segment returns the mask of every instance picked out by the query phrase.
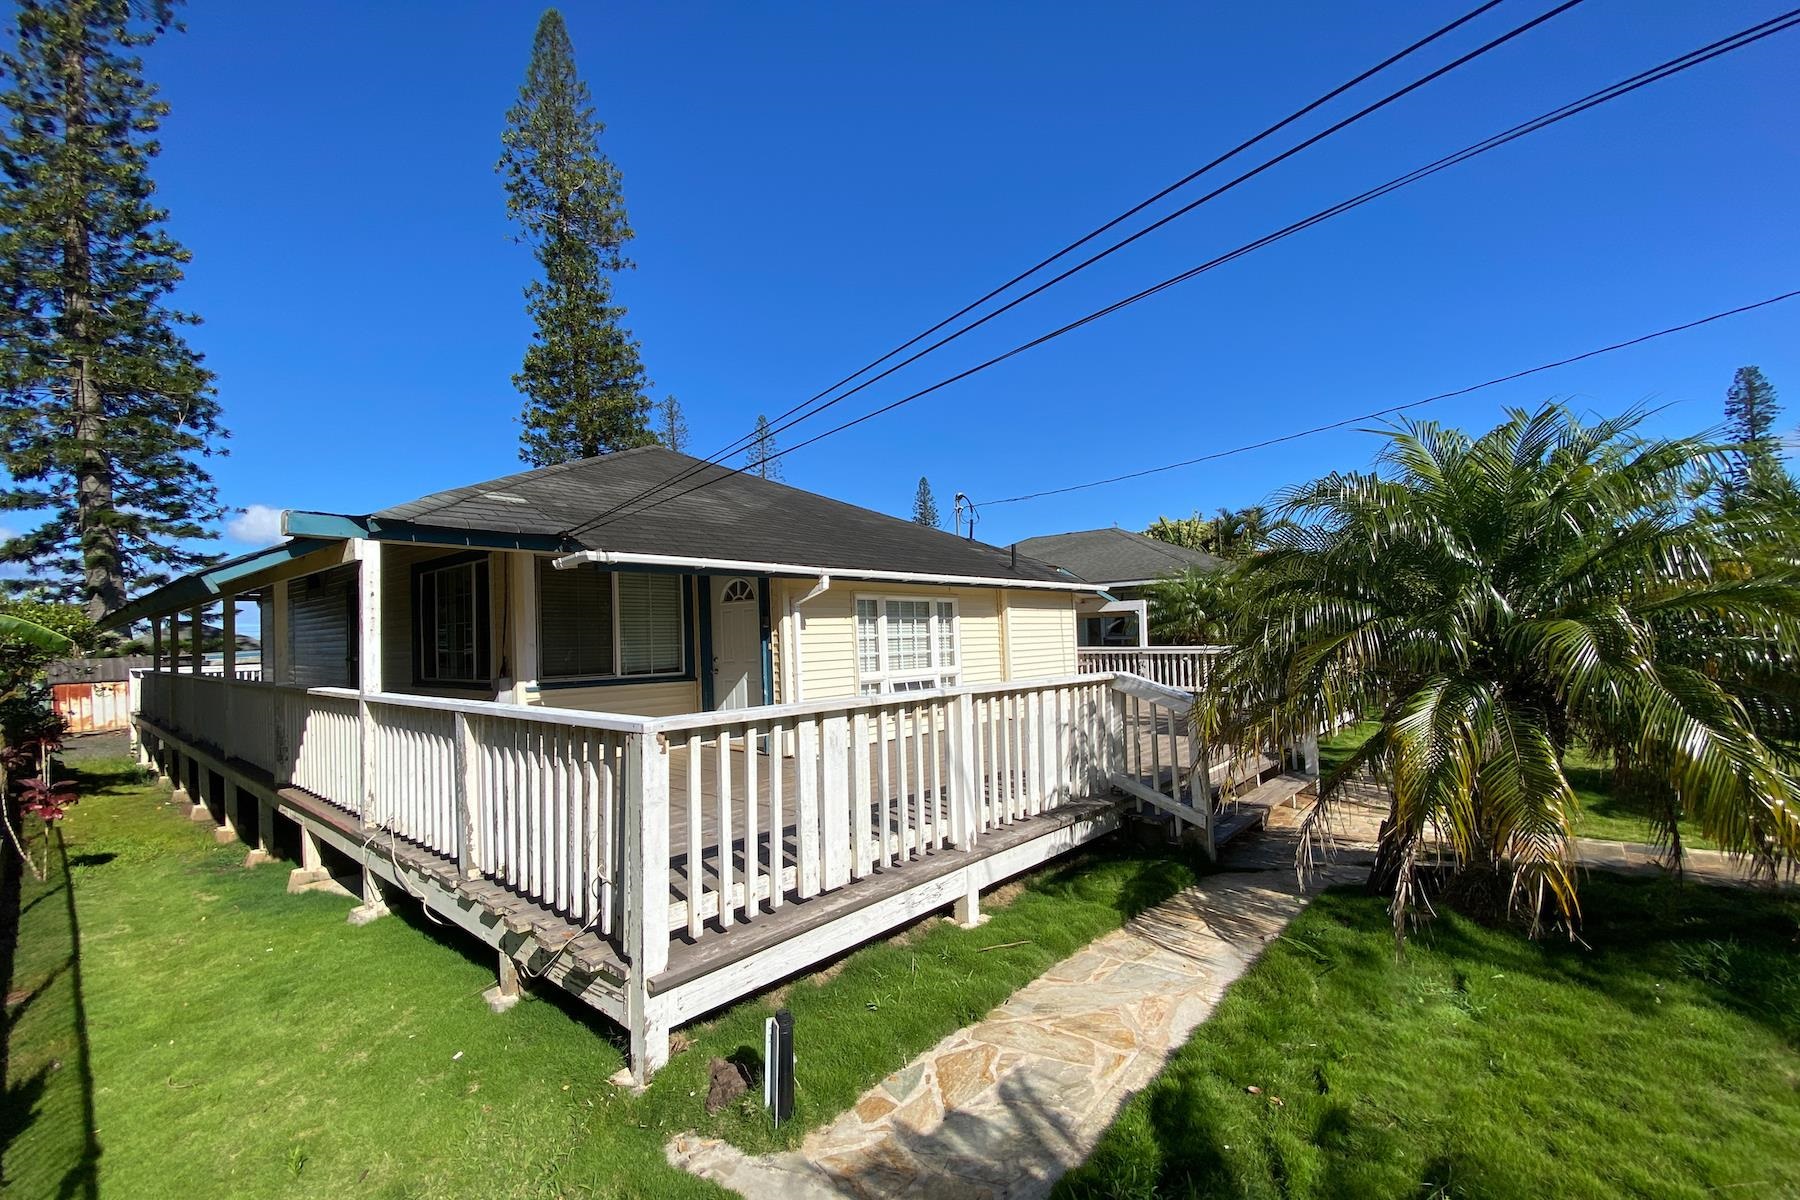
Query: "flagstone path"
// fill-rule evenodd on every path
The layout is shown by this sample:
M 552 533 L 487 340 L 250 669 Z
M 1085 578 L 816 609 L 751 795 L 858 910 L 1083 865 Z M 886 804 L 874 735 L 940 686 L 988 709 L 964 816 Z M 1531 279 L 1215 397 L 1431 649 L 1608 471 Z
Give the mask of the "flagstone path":
M 1022 1200 L 1047 1195 L 1057 1178 L 1084 1159 L 1130 1093 L 1144 1086 L 1214 1008 L 1221 995 L 1306 904 L 1295 875 L 1292 840 L 1273 830 L 1228 855 L 1228 869 L 1163 902 L 1054 967 L 972 1027 L 959 1030 L 866 1093 L 852 1110 L 808 1136 L 798 1151 L 751 1157 L 724 1142 L 687 1135 L 669 1143 L 670 1162 L 757 1200 L 762 1198 L 913 1197 Z M 1366 859 L 1350 851 L 1309 881 L 1309 891 L 1366 873 Z

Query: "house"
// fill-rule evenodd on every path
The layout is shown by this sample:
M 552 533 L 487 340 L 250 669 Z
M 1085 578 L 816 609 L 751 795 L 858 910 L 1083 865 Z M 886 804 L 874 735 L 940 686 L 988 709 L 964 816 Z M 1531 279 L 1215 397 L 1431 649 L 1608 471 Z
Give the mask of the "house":
M 517 998 L 521 974 L 565 989 L 627 1028 L 637 1082 L 666 1060 L 671 1028 L 939 908 L 976 923 L 981 890 L 1118 828 L 1126 797 L 1210 838 L 1218 788 L 1235 783 L 1245 764 L 1207 764 L 1186 734 L 1187 693 L 1116 673 L 1079 671 L 1076 610 L 1096 589 L 1036 560 L 654 447 L 514 474 L 363 515 L 287 511 L 284 543 L 211 566 L 158 588 L 108 616 L 114 629 L 149 622 L 155 669 L 134 676 L 133 723 L 142 753 L 219 833 L 251 842 L 250 864 L 281 853 L 300 860 L 289 886 L 314 887 L 343 876 L 363 895 L 352 921 L 376 919 L 402 894 L 497 950 L 496 1009 Z M 239 603 L 260 606 L 261 677 L 244 679 L 231 659 Z M 192 638 L 217 620 L 227 659 L 213 670 Z
M 1212 571 L 1223 565 L 1217 557 L 1115 527 L 1040 536 L 1018 542 L 1018 552 L 1059 568 L 1104 590 L 1106 597 L 1087 597 L 1081 602 L 1077 644 L 1083 647 L 1140 647 L 1149 646 L 1149 587 L 1160 580 L 1193 569 Z

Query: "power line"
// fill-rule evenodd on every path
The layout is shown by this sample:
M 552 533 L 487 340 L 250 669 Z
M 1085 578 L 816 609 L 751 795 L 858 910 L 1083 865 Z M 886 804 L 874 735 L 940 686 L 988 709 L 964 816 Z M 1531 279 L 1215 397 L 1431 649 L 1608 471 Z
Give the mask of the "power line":
M 1414 401 L 1181 461 L 1092 481 L 1003 498 L 980 501 L 983 506 L 1015 503 L 1095 488 L 1231 457 L 1354 425 L 1359 422 L 1390 416 L 1442 400 L 1458 397 L 1633 346 L 1779 303 L 1800 296 L 1798 289 L 1762 300 L 1606 346 Z
M 830 408 L 1027 301 L 1151 233 L 1450 72 L 1516 38 L 1584 1 L 1569 0 L 1434 70 L 1119 241 L 817 407 L 813 407 L 820 399 L 986 303 L 1065 255 L 1396 62 L 1493 8 L 1500 0 L 1490 1 L 1353 78 L 1089 233 L 867 365 L 775 418 L 770 432 L 779 433 Z M 708 459 L 682 469 L 594 518 L 600 520 L 656 494 L 746 449 L 757 436 L 754 432 L 740 438 Z
M 1396 178 L 1163 281 L 917 391 L 776 452 L 771 458 L 783 457 L 937 391 L 1238 258 L 1431 175 L 1585 111 L 1799 24 L 1800 9 L 1795 9 L 1642 72 Z M 653 500 L 628 515 L 638 514 L 744 472 L 744 467 L 728 469 L 676 494 Z M 642 497 L 625 501 L 568 531 L 571 535 L 609 523 Z M 722 465 L 707 463 L 694 472 Z

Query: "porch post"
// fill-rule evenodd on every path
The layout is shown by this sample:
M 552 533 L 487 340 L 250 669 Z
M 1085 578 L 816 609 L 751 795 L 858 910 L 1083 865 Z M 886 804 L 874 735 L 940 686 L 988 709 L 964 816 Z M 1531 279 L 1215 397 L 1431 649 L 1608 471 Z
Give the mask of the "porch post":
M 528 553 L 510 553 L 505 557 L 511 602 L 507 607 L 511 615 L 511 628 L 505 631 L 508 646 L 513 686 L 511 697 L 501 697 L 520 704 L 530 703 L 537 693 L 539 652 L 539 619 L 537 557 Z
M 271 600 L 269 610 L 269 628 L 262 631 L 262 654 L 264 679 L 269 682 L 282 684 L 289 683 L 289 581 L 281 580 L 270 586 Z
M 623 809 L 625 840 L 624 865 L 627 872 L 625 941 L 630 973 L 627 983 L 627 1025 L 630 1037 L 630 1069 L 633 1082 L 641 1087 L 669 1057 L 669 1027 L 649 995 L 649 980 L 667 970 L 669 949 L 669 768 L 667 743 L 659 732 L 628 733 L 625 750 L 626 772 Z
M 201 673 L 203 660 L 203 619 L 204 605 L 196 604 L 190 612 L 190 635 L 191 643 L 190 672 L 197 675 Z
M 358 563 L 357 637 L 360 797 L 359 810 L 364 823 L 381 823 L 382 817 L 376 793 L 377 758 L 376 728 L 368 697 L 381 690 L 381 620 L 382 542 L 364 539 L 353 542 L 353 554 Z
M 959 849 L 968 850 L 974 846 L 979 804 L 980 784 L 975 721 L 975 705 L 973 697 L 965 693 L 956 696 L 952 704 L 957 731 L 952 741 L 952 760 L 950 766 L 952 789 L 950 841 Z
M 151 616 L 150 622 L 152 670 L 157 671 L 162 669 L 163 640 L 162 635 L 162 616 Z
M 235 595 L 228 593 L 221 597 L 222 655 L 222 677 L 230 681 L 236 677 L 236 614 L 237 604 Z

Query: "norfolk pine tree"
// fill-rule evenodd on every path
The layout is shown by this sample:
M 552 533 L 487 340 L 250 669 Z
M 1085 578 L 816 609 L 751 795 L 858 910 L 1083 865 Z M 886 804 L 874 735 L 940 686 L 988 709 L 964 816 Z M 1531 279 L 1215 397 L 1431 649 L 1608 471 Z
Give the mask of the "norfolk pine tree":
M 927 478 L 922 476 L 919 481 L 914 500 L 912 519 L 915 523 L 932 528 L 938 528 L 940 524 L 940 514 Z
M 1775 390 L 1757 366 L 1745 366 L 1737 371 L 1726 398 L 1725 417 L 1727 437 L 1739 447 L 1733 454 L 1731 470 L 1726 489 L 1727 500 L 1740 499 L 1752 492 L 1772 494 L 1792 486 L 1780 458 L 1780 441 L 1773 431 L 1781 410 Z
M 689 430 L 677 398 L 671 393 L 657 407 L 657 424 L 656 437 L 666 449 L 681 453 L 689 442 Z
M 613 302 L 611 275 L 633 265 L 622 252 L 634 235 L 625 210 L 620 172 L 598 147 L 604 126 L 595 115 L 589 90 L 577 75 L 572 46 L 560 12 L 550 8 L 539 21 L 528 72 L 517 103 L 509 111 L 498 170 L 505 178 L 509 213 L 544 273 L 525 288 L 527 308 L 535 324 L 535 334 L 513 383 L 526 399 L 521 418 L 521 459 L 540 466 L 651 444 L 649 382 L 636 343 L 622 323 L 626 310 Z
M 780 463 L 776 457 L 778 453 L 770 423 L 765 415 L 758 415 L 752 443 L 748 451 L 747 469 L 765 480 L 780 481 L 783 477 Z
M 0 56 L 5 124 L 0 134 L 0 460 L 9 475 L 0 508 L 34 513 L 39 523 L 0 546 L 0 560 L 28 563 L 40 594 L 80 601 L 93 618 L 124 604 L 128 586 L 150 584 L 210 557 L 184 543 L 216 537 L 206 524 L 224 513 L 203 459 L 224 450 L 213 378 L 182 332 L 199 320 L 166 305 L 191 255 L 163 228 L 168 213 L 155 203 L 149 163 L 161 150 L 155 135 L 168 108 L 143 77 L 140 50 L 175 25 L 172 0 L 22 0 L 14 6 L 12 46 Z

